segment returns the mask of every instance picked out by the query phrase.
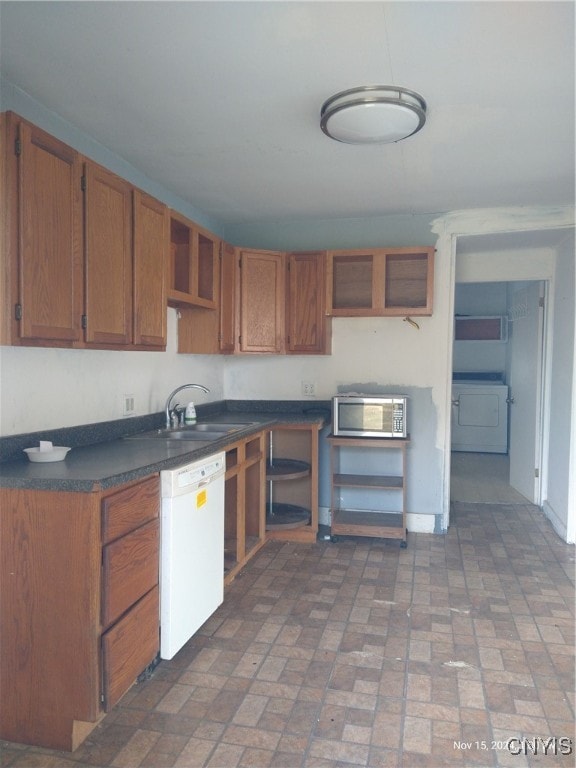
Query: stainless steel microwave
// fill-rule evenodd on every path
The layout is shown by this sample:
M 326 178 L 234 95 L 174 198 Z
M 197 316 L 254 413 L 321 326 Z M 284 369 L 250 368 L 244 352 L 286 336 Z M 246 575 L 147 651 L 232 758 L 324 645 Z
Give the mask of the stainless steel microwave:
M 332 428 L 335 436 L 397 438 L 405 438 L 407 434 L 407 409 L 408 397 L 401 395 L 364 396 L 348 395 L 338 395 L 333 398 Z

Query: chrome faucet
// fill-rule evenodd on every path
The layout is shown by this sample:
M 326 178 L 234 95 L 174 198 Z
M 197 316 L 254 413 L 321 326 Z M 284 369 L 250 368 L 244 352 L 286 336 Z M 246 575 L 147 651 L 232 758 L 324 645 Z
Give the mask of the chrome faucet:
M 170 428 L 171 424 L 170 411 L 171 402 L 173 398 L 176 394 L 182 390 L 189 388 L 193 388 L 202 390 L 203 392 L 208 393 L 210 390 L 204 386 L 199 384 L 189 383 L 191 384 L 185 384 L 175 389 L 167 398 L 165 408 L 166 428 Z

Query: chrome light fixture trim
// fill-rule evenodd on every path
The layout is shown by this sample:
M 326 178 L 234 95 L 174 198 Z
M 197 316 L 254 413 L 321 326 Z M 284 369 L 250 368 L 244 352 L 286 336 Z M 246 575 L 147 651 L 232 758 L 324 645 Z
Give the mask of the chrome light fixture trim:
M 323 132 L 336 141 L 352 144 L 392 143 L 400 141 L 418 132 L 425 125 L 427 104 L 421 95 L 415 92 L 402 87 L 382 85 L 357 87 L 339 92 L 325 101 L 321 108 L 320 125 Z

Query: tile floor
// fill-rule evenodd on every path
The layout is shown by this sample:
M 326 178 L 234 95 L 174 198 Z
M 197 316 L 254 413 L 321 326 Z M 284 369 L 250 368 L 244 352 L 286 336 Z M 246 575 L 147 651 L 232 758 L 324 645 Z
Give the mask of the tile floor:
M 306 545 L 268 543 L 228 589 L 224 604 L 171 662 L 162 662 L 149 680 L 134 687 L 74 754 L 3 743 L 1 766 L 69 768 L 80 766 L 222 768 L 271 766 L 293 768 L 488 766 L 573 766 L 575 754 L 574 711 L 574 547 L 562 543 L 538 509 L 530 505 L 471 504 L 457 501 L 453 506 L 451 527 L 446 535 L 410 534 L 407 550 L 392 542 L 356 538 Z
M 517 503 L 522 504 L 528 501 L 523 495 L 509 485 L 509 455 L 490 453 L 452 452 L 451 457 L 451 500 L 484 503 Z

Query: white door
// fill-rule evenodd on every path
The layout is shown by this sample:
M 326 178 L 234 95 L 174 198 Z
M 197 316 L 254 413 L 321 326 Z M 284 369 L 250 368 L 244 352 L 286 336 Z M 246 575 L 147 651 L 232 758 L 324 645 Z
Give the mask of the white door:
M 539 503 L 540 486 L 539 482 L 540 466 L 541 379 L 543 352 L 543 325 L 544 311 L 540 299 L 544 291 L 544 283 L 536 281 L 514 283 L 511 287 L 512 328 L 509 338 L 509 349 L 510 355 L 509 372 L 510 396 L 513 400 L 510 409 L 510 485 L 533 503 Z

